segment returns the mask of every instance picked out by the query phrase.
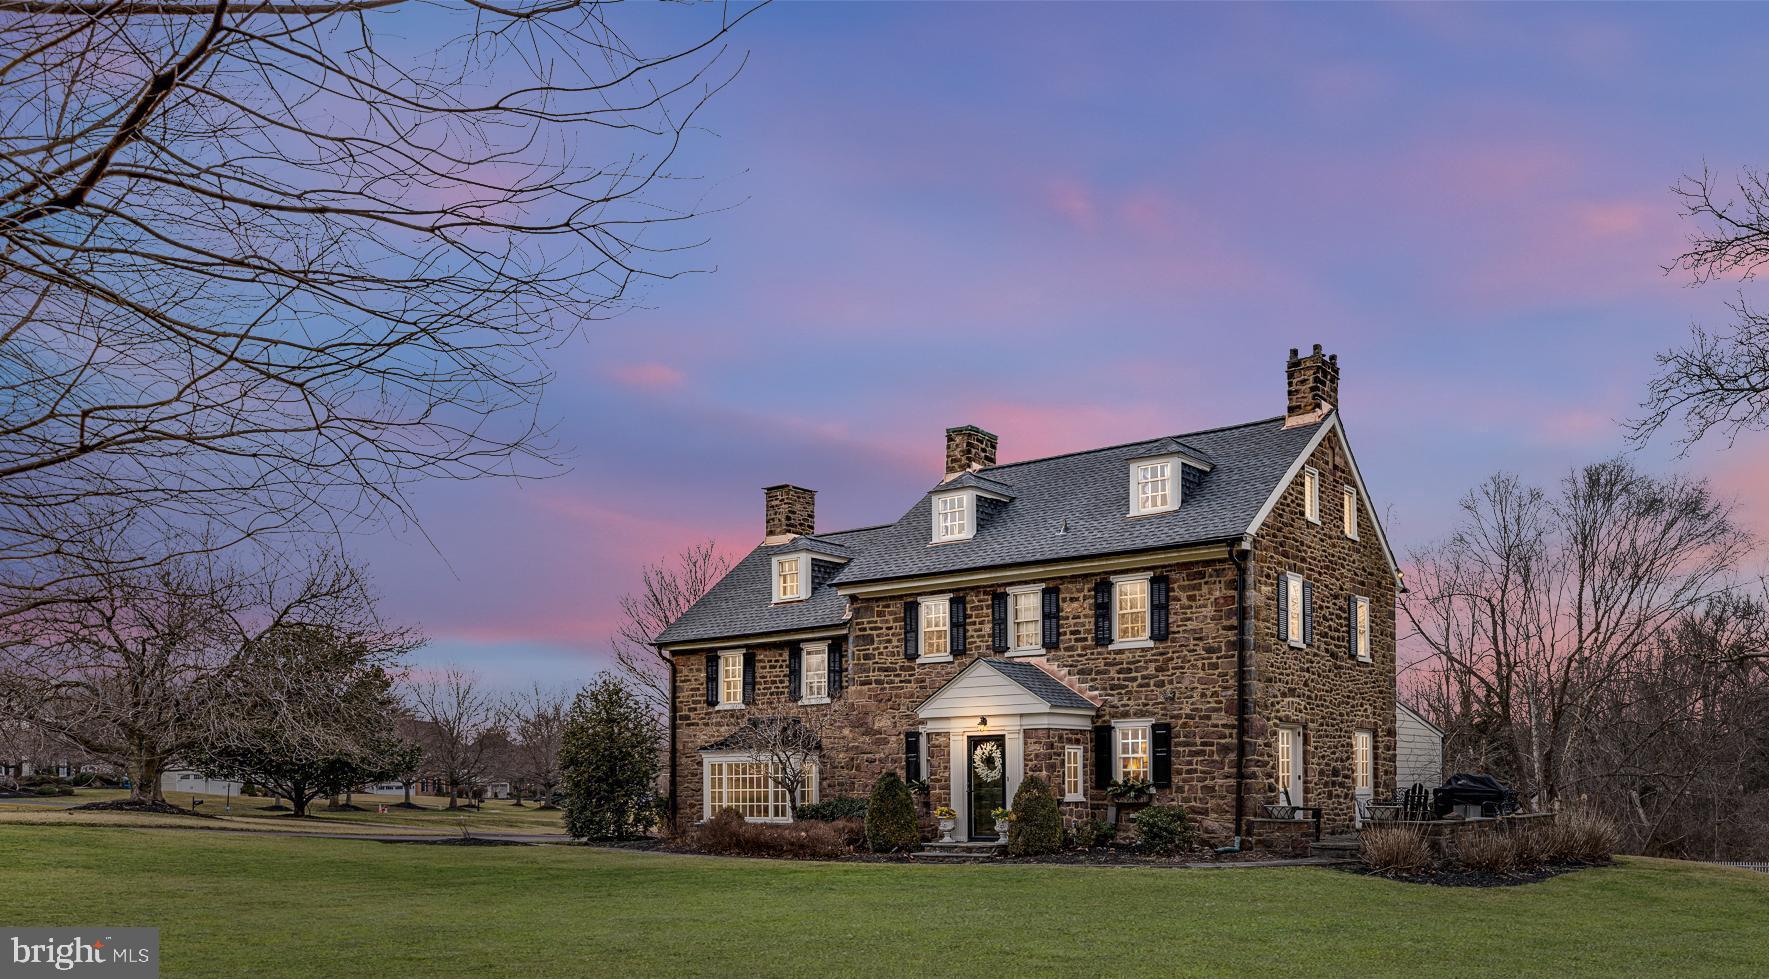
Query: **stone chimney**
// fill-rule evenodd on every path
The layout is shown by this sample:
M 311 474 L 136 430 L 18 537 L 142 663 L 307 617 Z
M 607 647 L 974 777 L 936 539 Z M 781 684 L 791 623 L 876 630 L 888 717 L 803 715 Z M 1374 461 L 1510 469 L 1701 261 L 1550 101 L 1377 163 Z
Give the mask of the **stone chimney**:
M 971 424 L 946 429 L 946 473 L 957 474 L 996 465 L 997 436 Z
M 815 534 L 815 491 L 789 484 L 781 484 L 765 488 L 765 534 L 769 541 L 783 542 L 791 537 Z
M 1315 423 L 1339 405 L 1339 370 L 1336 355 L 1323 355 L 1321 344 L 1315 344 L 1310 354 L 1300 357 L 1296 348 L 1290 350 L 1286 368 L 1288 395 L 1285 427 Z

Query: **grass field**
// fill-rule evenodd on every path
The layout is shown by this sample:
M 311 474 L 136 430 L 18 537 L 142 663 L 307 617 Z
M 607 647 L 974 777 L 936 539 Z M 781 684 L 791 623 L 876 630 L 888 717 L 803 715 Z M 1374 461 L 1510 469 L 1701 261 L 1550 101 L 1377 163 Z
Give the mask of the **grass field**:
M 340 967 L 395 976 L 967 976 L 1010 975 L 1416 977 L 1425 975 L 1752 976 L 1769 972 L 1769 875 L 1640 859 L 1520 888 L 1461 890 L 1398 884 L 1324 869 L 1192 870 L 788 863 L 617 853 L 579 847 L 467 848 L 153 830 L 0 826 L 0 920 L 17 925 L 149 925 L 161 928 L 163 976 L 306 977 Z
M 213 796 L 179 792 L 167 793 L 168 801 L 187 808 L 200 798 L 204 803 L 198 810 L 211 819 L 116 812 L 68 812 L 68 808 L 82 803 L 127 797 L 126 790 L 82 790 L 74 796 L 25 801 L 0 799 L 0 825 L 151 827 L 178 826 L 212 829 L 247 829 L 299 833 L 327 832 L 387 834 L 457 832 L 464 824 L 470 832 L 489 833 L 552 834 L 563 833 L 562 816 L 559 810 L 541 810 L 529 803 L 518 809 L 510 801 L 490 800 L 479 810 L 464 808 L 448 811 L 445 797 L 414 797 L 414 802 L 426 808 L 415 810 L 392 808 L 385 814 L 373 810 L 379 804 L 400 800 L 357 795 L 355 803 L 369 812 L 327 812 L 323 800 L 313 804 L 307 817 L 297 820 L 285 812 L 264 812 L 268 799 Z

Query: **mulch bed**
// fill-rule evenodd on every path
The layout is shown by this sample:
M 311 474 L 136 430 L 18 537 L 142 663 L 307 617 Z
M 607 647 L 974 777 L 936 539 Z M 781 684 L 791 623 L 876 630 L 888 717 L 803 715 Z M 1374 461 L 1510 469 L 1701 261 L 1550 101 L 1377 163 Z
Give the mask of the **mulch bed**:
M 1380 877 L 1399 882 L 1434 886 L 1486 888 L 1516 886 L 1538 883 L 1559 876 L 1602 865 L 1585 863 L 1552 864 L 1532 869 L 1503 873 L 1465 868 L 1439 868 L 1416 874 L 1407 874 L 1376 872 L 1361 868 L 1350 868 L 1351 872 L 1362 875 Z
M 66 811 L 114 811 L 136 813 L 150 813 L 207 818 L 218 818 L 193 809 L 184 808 L 165 802 L 151 802 L 128 800 L 111 800 L 94 802 L 69 807 Z

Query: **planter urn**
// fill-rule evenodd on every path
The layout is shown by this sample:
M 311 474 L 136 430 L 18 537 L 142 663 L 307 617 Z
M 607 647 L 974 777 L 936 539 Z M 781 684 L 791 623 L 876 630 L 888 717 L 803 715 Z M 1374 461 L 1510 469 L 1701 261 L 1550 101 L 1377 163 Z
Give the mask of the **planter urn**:
M 953 843 L 952 832 L 956 827 L 957 823 L 955 819 L 940 819 L 938 824 L 942 835 L 939 842 L 944 843 Z

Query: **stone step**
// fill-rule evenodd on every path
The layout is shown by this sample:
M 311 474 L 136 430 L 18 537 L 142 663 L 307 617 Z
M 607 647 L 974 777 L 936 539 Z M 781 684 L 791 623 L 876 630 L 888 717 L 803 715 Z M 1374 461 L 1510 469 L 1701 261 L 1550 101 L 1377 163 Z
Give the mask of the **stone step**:
M 1360 848 L 1359 838 L 1354 834 L 1344 834 L 1324 837 L 1320 840 L 1311 842 L 1310 849 L 1314 855 L 1325 856 L 1340 856 L 1357 854 Z
M 1005 850 L 1005 843 L 985 841 L 958 841 L 947 843 L 935 841 L 924 844 L 924 849 L 914 855 L 918 857 L 973 859 L 991 858 Z

